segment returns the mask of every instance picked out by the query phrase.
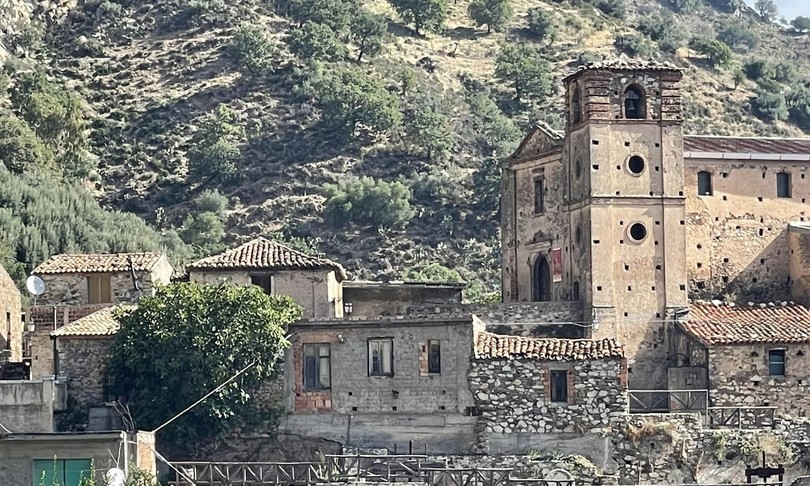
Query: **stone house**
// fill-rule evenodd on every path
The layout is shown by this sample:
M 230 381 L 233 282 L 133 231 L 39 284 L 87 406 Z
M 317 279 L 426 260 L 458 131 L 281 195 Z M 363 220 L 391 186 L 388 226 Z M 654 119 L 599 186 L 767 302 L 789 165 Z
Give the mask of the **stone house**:
M 345 271 L 341 265 L 325 258 L 314 257 L 267 239 L 260 237 L 215 256 L 204 258 L 188 265 L 186 269 L 191 281 L 208 284 L 228 283 L 238 285 L 258 285 L 268 293 L 275 293 L 290 296 L 304 308 L 304 318 L 334 318 L 343 316 L 343 301 L 341 283 L 346 277 Z
M 535 338 L 497 335 L 487 332 L 477 332 L 474 355 L 469 376 L 471 388 L 479 414 L 478 441 L 484 452 L 519 453 L 532 449 L 539 451 L 556 449 L 561 442 L 576 442 L 583 437 L 608 431 L 611 426 L 622 421 L 627 409 L 627 368 L 622 347 L 613 339 L 598 340 Z
M 20 362 L 22 358 L 22 351 L 23 329 L 21 319 L 21 295 L 15 283 L 4 268 L 0 264 L 0 366 L 8 362 Z
M 462 291 L 466 288 L 466 283 L 446 282 L 431 282 L 397 281 L 382 282 L 370 281 L 347 281 L 342 281 L 344 316 L 387 316 L 406 315 L 413 306 L 443 306 L 462 303 Z
M 676 361 L 674 369 L 683 369 L 692 380 L 678 385 L 698 389 L 708 389 L 711 407 L 742 407 L 775 406 L 779 413 L 806 418 L 810 412 L 810 309 L 798 304 L 786 303 L 751 305 L 733 305 L 716 302 L 692 304 L 688 314 L 673 327 L 672 354 Z
M 32 338 L 32 378 L 55 374 L 53 347 L 49 334 L 60 327 L 114 304 L 136 302 L 140 295 L 151 294 L 157 286 L 169 283 L 173 273 L 173 268 L 164 254 L 156 253 L 118 253 L 114 254 L 64 254 L 52 256 L 34 270 L 33 274 L 42 278 L 46 285 L 46 292 L 37 298 L 36 305 L 28 309 L 28 321 L 36 326 Z
M 625 348 L 634 389 L 667 387 L 666 325 L 696 297 L 735 294 L 747 300 L 784 299 L 793 290 L 803 299 L 805 282 L 792 283 L 810 273 L 810 250 L 797 254 L 800 231 L 788 229 L 792 222 L 803 223 L 810 190 L 810 139 L 784 139 L 683 135 L 680 84 L 682 71 L 669 63 L 614 60 L 584 65 L 564 79 L 567 116 L 565 131 L 560 133 L 541 124 L 531 130 L 513 155 L 504 162 L 502 173 L 502 285 L 504 302 L 569 301 L 581 303 L 592 338 L 615 337 Z M 797 245 L 791 246 L 789 233 L 796 233 Z

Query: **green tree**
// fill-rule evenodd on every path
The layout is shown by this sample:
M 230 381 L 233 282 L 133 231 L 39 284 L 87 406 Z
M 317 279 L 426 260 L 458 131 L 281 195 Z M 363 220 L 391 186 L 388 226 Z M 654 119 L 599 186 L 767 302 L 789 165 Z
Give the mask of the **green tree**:
M 625 18 L 626 14 L 626 9 L 625 0 L 595 0 L 594 4 L 600 11 L 609 16 L 620 20 Z
M 223 216 L 228 203 L 228 198 L 217 190 L 209 190 L 204 191 L 196 198 L 194 202 L 197 209 L 202 212 L 210 212 L 218 215 Z
M 263 28 L 255 26 L 243 26 L 237 31 L 232 40 L 229 51 L 235 63 L 246 72 L 254 76 L 263 77 L 275 72 L 276 48 Z
M 500 160 L 496 157 L 487 157 L 483 158 L 473 177 L 477 206 L 489 214 L 493 214 L 497 213 L 500 207 L 501 183 L 501 173 Z
M 755 8 L 761 17 L 765 20 L 770 22 L 776 19 L 778 15 L 778 8 L 773 0 L 756 0 L 755 4 Z
M 744 21 L 731 21 L 724 24 L 718 35 L 718 39 L 731 47 L 745 46 L 749 49 L 753 49 L 758 46 L 759 41 L 758 37 Z
M 179 235 L 185 243 L 189 245 L 193 250 L 195 255 L 200 258 L 221 252 L 226 248 L 222 241 L 225 235 L 224 223 L 221 217 L 215 213 L 211 212 L 201 212 L 195 216 L 193 215 L 188 215 L 179 231 Z
M 417 34 L 420 34 L 423 30 L 431 32 L 438 32 L 442 30 L 448 14 L 448 5 L 446 0 L 389 0 L 392 6 L 406 24 L 413 24 Z
M 683 13 L 688 13 L 692 12 L 697 8 L 699 4 L 699 0 L 670 0 L 670 4 L 676 12 Z
M 454 140 L 454 135 L 450 121 L 443 111 L 440 101 L 433 96 L 423 95 L 416 98 L 406 112 L 404 125 L 407 138 L 424 152 L 429 159 L 442 156 L 452 148 Z
M 504 82 L 511 84 L 515 91 L 515 100 L 519 102 L 523 99 L 539 99 L 549 94 L 552 88 L 552 78 L 550 64 L 539 52 L 523 44 L 510 44 L 502 49 L 496 60 L 495 75 Z
M 796 64 L 784 61 L 779 61 L 774 66 L 774 79 L 779 82 L 787 84 L 792 84 L 800 77 Z
M 530 36 L 538 40 L 548 40 L 553 41 L 556 34 L 556 25 L 554 17 L 549 10 L 538 7 L 528 10 L 528 20 L 526 29 Z
M 407 270 L 403 273 L 401 278 L 406 281 L 430 282 L 441 283 L 463 283 L 464 281 L 458 271 L 435 262 L 431 263 L 421 264 Z
M 810 18 L 801 16 L 797 16 L 795 19 L 790 22 L 791 25 L 796 32 L 803 33 L 810 31 Z
M 402 118 L 397 97 L 386 89 L 381 81 L 354 68 L 342 67 L 321 78 L 316 80 L 314 84 L 315 99 L 322 110 L 326 120 L 333 125 L 354 133 L 359 124 L 374 132 L 382 133 L 400 125 Z
M 665 14 L 660 16 L 649 16 L 642 18 L 639 24 L 639 30 L 658 43 L 662 50 L 669 53 L 673 53 L 684 44 L 684 39 L 679 28 L 677 21 L 673 15 L 669 14 Z
M 729 66 L 732 60 L 733 55 L 730 47 L 721 41 L 714 39 L 702 38 L 695 40 L 692 46 L 697 52 L 705 56 L 713 67 L 717 68 L 721 68 Z
M 748 61 L 744 66 L 743 69 L 749 79 L 758 82 L 761 80 L 770 79 L 774 79 L 776 76 L 775 64 L 767 60 L 761 59 L 756 59 Z
M 220 437 L 240 424 L 240 419 L 256 407 L 252 400 L 254 391 L 275 372 L 277 362 L 288 343 L 285 338 L 286 328 L 300 318 L 302 309 L 287 296 L 267 295 L 257 286 L 210 286 L 191 282 L 172 284 L 158 288 L 154 296 L 144 296 L 136 309 L 121 312 L 116 316 L 121 326 L 112 348 L 109 370 L 127 392 L 134 420 L 142 428 L 152 431 L 246 367 L 245 372 L 160 432 L 160 440 L 186 452 L 202 440 Z
M 235 177 L 237 173 L 237 163 L 241 156 L 239 145 L 244 139 L 244 129 L 237 124 L 236 116 L 226 105 L 221 104 L 203 119 L 201 129 L 194 138 L 195 146 L 189 153 L 189 177 L 193 180 L 204 184 L 212 180 L 226 181 Z
M 327 25 L 336 33 L 341 33 L 348 27 L 351 21 L 362 7 L 361 1 L 353 0 L 291 0 L 289 4 L 289 15 L 302 26 L 309 21 L 319 24 Z
M 29 126 L 10 111 L 0 109 L 0 160 L 8 170 L 18 173 L 33 170 L 42 170 L 49 171 L 54 169 L 55 165 L 53 153 Z
M 751 101 L 752 106 L 755 114 L 764 120 L 770 122 L 784 120 L 788 118 L 789 114 L 785 97 L 782 93 L 765 90 L 759 90 L 757 94 Z
M 313 61 L 336 61 L 346 56 L 346 47 L 337 37 L 331 27 L 325 24 L 320 24 L 310 21 L 306 21 L 303 26 L 292 31 L 287 38 L 287 42 L 291 52 L 303 59 Z
M 375 56 L 381 52 L 384 40 L 387 33 L 387 22 L 384 16 L 373 14 L 363 9 L 357 16 L 353 18 L 350 24 L 350 39 L 357 47 L 358 55 L 356 61 L 361 62 L 364 55 L 371 56 Z
M 512 8 L 509 0 L 473 0 L 468 7 L 468 16 L 475 22 L 476 26 L 487 25 L 487 33 L 491 33 L 492 30 L 499 32 L 507 26 L 513 14 Z
M 746 76 L 743 70 L 738 68 L 737 68 L 732 72 L 732 77 L 734 85 L 734 89 L 736 90 L 739 86 L 739 85 L 743 83 L 746 78 Z
M 410 205 L 411 192 L 406 185 L 400 182 L 388 182 L 367 177 L 344 177 L 335 184 L 326 184 L 325 193 L 327 198 L 325 207 L 327 219 L 333 224 L 343 225 L 349 222 L 360 224 L 370 224 L 378 227 L 405 228 L 413 216 L 413 211 Z
M 802 87 L 795 87 L 789 94 L 787 98 L 787 103 L 789 110 L 790 120 L 798 126 L 805 130 L 810 130 L 810 88 Z
M 646 36 L 635 34 L 617 36 L 614 42 L 614 47 L 621 52 L 633 57 L 645 58 L 650 57 L 655 53 L 655 49 L 652 43 Z

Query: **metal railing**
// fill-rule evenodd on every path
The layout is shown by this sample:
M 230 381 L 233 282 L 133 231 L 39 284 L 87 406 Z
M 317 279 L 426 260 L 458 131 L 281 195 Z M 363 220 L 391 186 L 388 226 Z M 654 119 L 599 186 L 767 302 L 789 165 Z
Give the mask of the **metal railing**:
M 657 413 L 700 413 L 706 416 L 708 405 L 708 390 L 627 390 L 629 414 Z
M 718 406 L 716 407 L 709 407 L 707 411 L 707 425 L 712 428 L 735 428 L 739 430 L 748 429 L 773 428 L 777 407 L 767 406 Z

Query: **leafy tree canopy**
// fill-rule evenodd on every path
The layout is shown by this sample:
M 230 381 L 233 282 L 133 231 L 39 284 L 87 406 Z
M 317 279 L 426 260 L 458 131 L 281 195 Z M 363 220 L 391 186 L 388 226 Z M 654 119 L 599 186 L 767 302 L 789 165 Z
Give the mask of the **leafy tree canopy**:
M 744 46 L 750 49 L 756 48 L 759 42 L 758 37 L 744 21 L 730 21 L 723 25 L 718 35 L 718 39 L 731 47 L 735 47 Z
M 336 184 L 330 184 L 325 187 L 327 218 L 334 224 L 342 225 L 349 222 L 401 229 L 407 226 L 414 213 L 410 204 L 411 192 L 407 186 L 400 182 L 388 182 L 367 177 L 345 177 Z
M 287 42 L 291 52 L 303 59 L 310 61 L 334 61 L 342 59 L 346 54 L 346 47 L 337 37 L 332 28 L 325 24 L 321 24 L 310 21 L 306 21 L 303 26 L 292 31 L 287 38 Z
M 797 16 L 794 20 L 791 21 L 791 25 L 795 31 L 800 32 L 806 32 L 810 31 L 810 18 L 801 16 Z
M 361 62 L 364 55 L 369 56 L 374 56 L 378 54 L 382 51 L 383 42 L 387 33 L 388 26 L 385 17 L 362 10 L 359 14 L 352 19 L 350 26 L 350 33 L 349 38 L 357 47 L 358 54 L 357 58 L 357 62 Z
M 498 78 L 504 82 L 511 84 L 515 92 L 515 100 L 520 101 L 524 99 L 538 99 L 548 95 L 551 91 L 553 82 L 549 62 L 536 50 L 531 48 L 524 44 L 510 44 L 503 48 L 497 58 L 495 73 Z
M 469 5 L 468 10 L 468 14 L 477 26 L 487 25 L 487 33 L 491 33 L 492 29 L 500 33 L 508 24 L 513 15 L 513 11 L 509 0 L 473 0 Z
M 731 49 L 723 42 L 719 40 L 706 38 L 699 38 L 693 42 L 692 47 L 698 52 L 706 57 L 714 68 L 719 68 L 726 67 L 730 65 L 733 55 Z
M 440 101 L 435 97 L 427 95 L 420 95 L 414 100 L 406 113 L 404 126 L 407 137 L 414 145 L 422 149 L 429 159 L 443 155 L 453 147 L 454 135 L 450 121 L 444 113 Z
M 408 281 L 432 282 L 455 283 L 465 282 L 458 271 L 447 267 L 438 263 L 427 263 L 409 269 L 402 274 L 402 279 Z
M 756 0 L 754 7 L 762 18 L 767 21 L 771 21 L 775 20 L 778 15 L 778 8 L 773 0 Z
M 275 371 L 277 361 L 288 344 L 285 338 L 286 328 L 300 318 L 302 309 L 287 296 L 267 295 L 257 286 L 211 286 L 191 282 L 173 284 L 159 288 L 154 296 L 143 296 L 137 308 L 116 316 L 121 326 L 112 350 L 109 371 L 118 378 L 128 396 L 128 403 L 138 428 L 153 430 L 249 365 L 254 364 L 248 371 L 178 419 L 161 432 L 160 440 L 183 450 L 202 440 L 219 437 L 240 423 L 241 418 L 255 410 L 251 400 L 254 393 Z M 273 411 L 266 410 L 258 414 L 261 418 L 272 419 Z
M 528 21 L 526 29 L 530 36 L 538 40 L 550 39 L 553 40 L 556 33 L 556 24 L 553 16 L 549 10 L 538 7 L 528 10 Z
M 789 114 L 785 97 L 782 93 L 765 90 L 760 90 L 752 100 L 752 105 L 755 114 L 764 120 L 770 122 L 784 120 L 788 118 Z
M 319 24 L 328 25 L 335 33 L 339 33 L 345 30 L 353 18 L 361 8 L 361 3 L 357 0 L 291 0 L 289 4 L 289 14 L 294 19 L 302 26 L 309 21 Z
M 796 124 L 806 131 L 810 131 L 810 88 L 802 87 L 796 87 L 788 95 L 787 100 L 789 111 L 790 119 Z
M 259 77 L 267 76 L 275 71 L 275 65 L 276 49 L 274 45 L 263 28 L 255 26 L 244 26 L 237 31 L 232 41 L 230 48 L 231 55 L 238 66 L 249 74 Z
M 237 173 L 237 163 L 241 155 L 239 145 L 245 138 L 244 128 L 237 124 L 236 116 L 226 105 L 221 104 L 215 110 L 204 117 L 199 131 L 195 137 L 195 146 L 189 153 L 189 176 L 191 180 L 205 184 L 212 180 L 227 181 L 234 178 Z
M 417 35 L 423 31 L 438 32 L 443 28 L 448 14 L 448 5 L 446 0 L 389 0 L 394 9 L 405 22 L 409 24 L 413 24 Z
M 54 155 L 51 150 L 24 121 L 20 119 L 10 111 L 0 109 L 0 160 L 8 170 L 18 173 L 35 170 L 52 171 L 55 165 Z

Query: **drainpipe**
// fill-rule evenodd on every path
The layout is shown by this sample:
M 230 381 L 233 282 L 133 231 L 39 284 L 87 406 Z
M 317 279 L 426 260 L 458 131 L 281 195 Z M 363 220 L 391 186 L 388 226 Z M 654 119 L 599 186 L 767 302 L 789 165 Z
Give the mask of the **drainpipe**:
M 54 378 L 55 380 L 59 373 L 59 361 L 58 357 L 57 338 L 55 337 L 50 337 L 52 342 L 53 350 L 53 371 Z
M 511 181 L 513 196 L 513 206 L 512 210 L 513 216 L 513 227 L 512 231 L 513 245 L 512 275 L 510 277 L 510 287 L 512 287 L 512 283 L 514 280 L 514 291 L 512 297 L 513 302 L 519 302 L 519 285 L 517 272 L 518 244 L 517 246 L 518 219 L 517 215 L 518 211 L 518 203 L 517 186 L 516 171 L 510 170 L 511 173 Z M 505 168 L 504 170 L 509 170 Z

